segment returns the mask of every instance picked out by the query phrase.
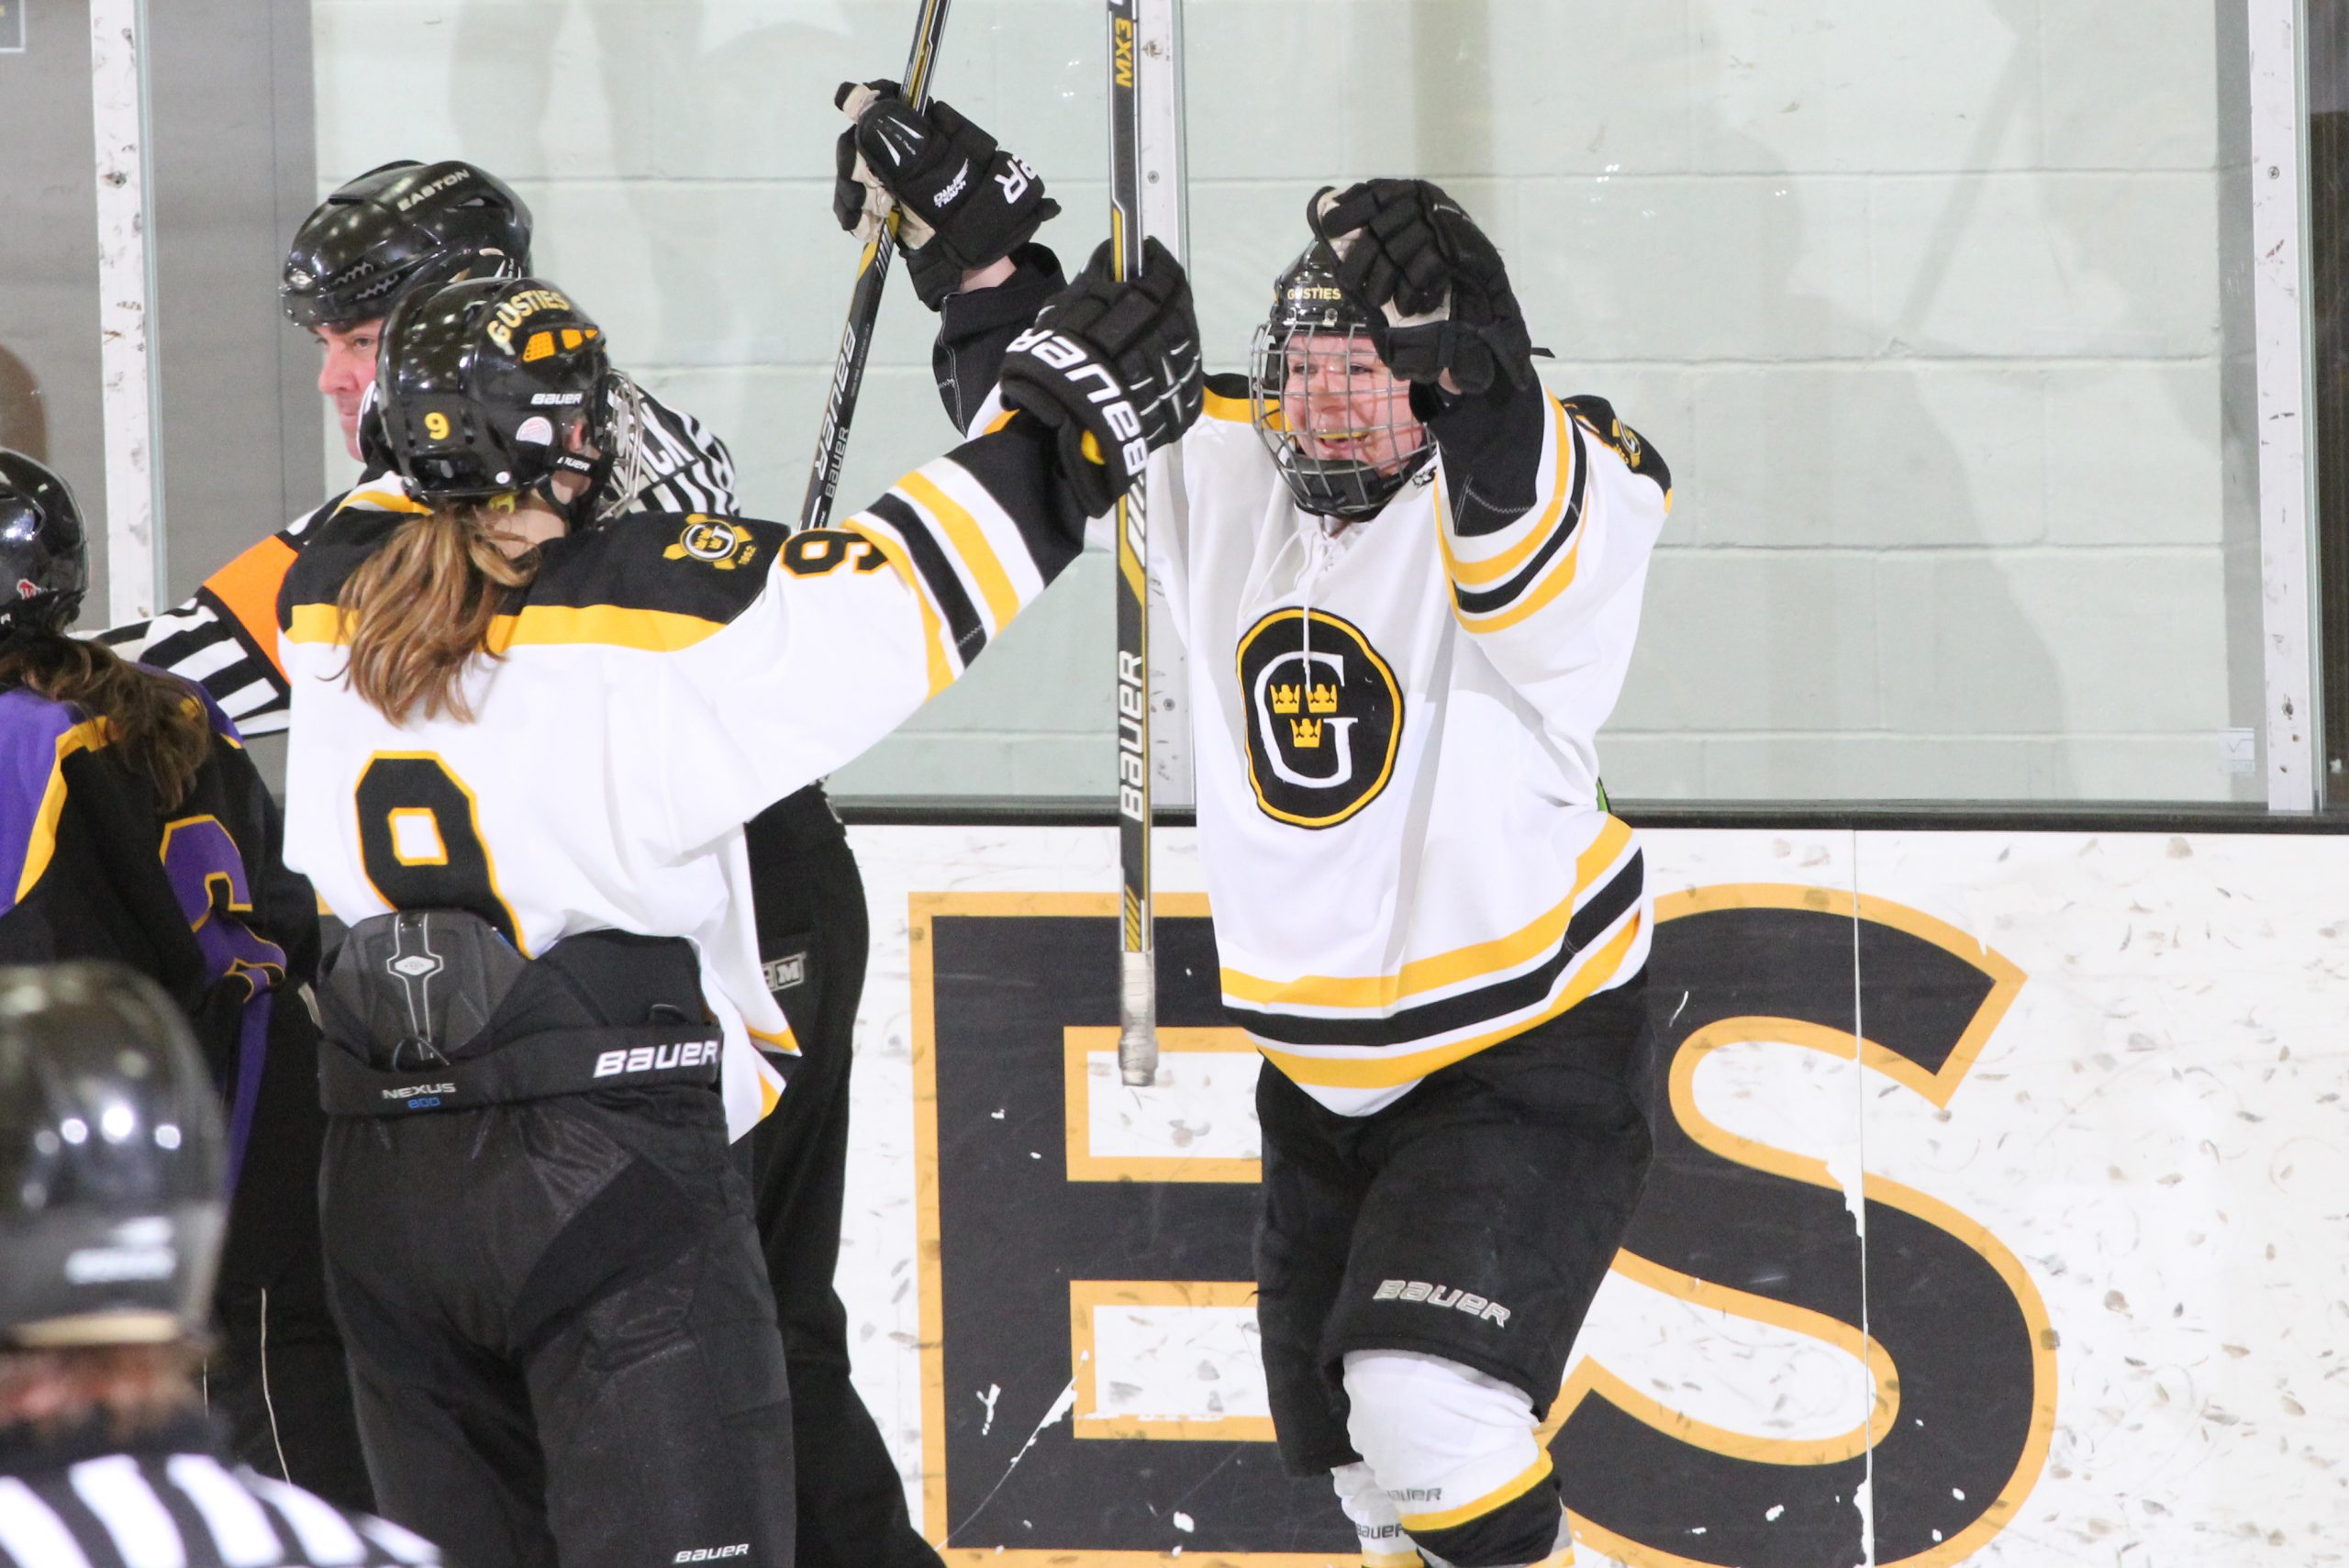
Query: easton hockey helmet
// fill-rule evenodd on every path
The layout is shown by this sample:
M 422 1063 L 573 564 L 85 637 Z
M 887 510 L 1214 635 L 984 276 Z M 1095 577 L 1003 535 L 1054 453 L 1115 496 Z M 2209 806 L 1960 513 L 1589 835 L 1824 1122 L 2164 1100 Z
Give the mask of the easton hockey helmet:
M 0 631 L 17 628 L 60 633 L 75 619 L 87 583 L 86 532 L 80 509 L 63 480 L 46 466 L 24 454 L 0 448 Z
M 610 368 L 601 328 L 562 292 L 542 279 L 472 279 L 406 296 L 386 327 L 379 355 L 371 439 L 398 470 L 420 502 L 478 501 L 514 492 L 535 492 L 582 526 L 618 463 L 634 465 L 634 388 Z M 590 481 L 577 504 L 557 503 L 551 482 L 566 473 Z M 566 437 L 584 421 L 587 452 L 571 451 Z
M 1375 516 L 1427 461 L 1431 451 L 1424 426 L 1410 411 L 1408 389 L 1386 373 L 1373 344 L 1370 320 L 1342 294 L 1328 247 L 1317 239 L 1276 280 L 1273 310 L 1254 336 L 1250 373 L 1251 420 L 1300 508 L 1316 515 L 1353 521 Z M 1378 389 L 1354 395 L 1345 380 L 1364 359 L 1378 365 Z
M 84 962 L 0 970 L 0 1343 L 28 1347 L 161 1342 L 202 1336 L 207 1322 L 224 1221 L 224 1142 L 215 1093 L 186 1022 L 155 983 L 119 964 Z
M 515 276 L 528 271 L 532 224 L 528 207 L 509 186 L 475 165 L 455 160 L 426 164 L 404 161 L 384 164 L 346 183 L 312 212 L 298 230 L 284 261 L 280 297 L 286 315 L 302 328 L 340 327 L 386 317 L 400 299 L 415 290 L 472 276 Z

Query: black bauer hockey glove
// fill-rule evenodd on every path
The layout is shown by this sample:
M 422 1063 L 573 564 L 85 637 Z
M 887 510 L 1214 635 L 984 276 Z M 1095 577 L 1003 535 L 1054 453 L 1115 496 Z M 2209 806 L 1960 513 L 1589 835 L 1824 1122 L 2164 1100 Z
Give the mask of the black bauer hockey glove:
M 841 83 L 834 102 L 855 123 L 837 140 L 834 213 L 841 228 L 870 242 L 893 206 L 902 212 L 898 237 L 918 296 L 934 310 L 959 286 L 963 273 L 1007 257 L 1059 212 L 1034 170 L 941 100 L 917 111 L 893 81 Z
M 1202 412 L 1204 384 L 1198 331 L 1186 274 L 1158 240 L 1149 239 L 1140 277 L 1121 283 L 1110 277 L 1108 245 L 1105 241 L 1075 281 L 1041 307 L 1034 324 L 1012 340 L 999 373 L 1004 403 L 1052 427 L 1058 437 L 1059 467 L 1088 517 L 1106 514 L 1142 473 L 1150 452 L 1176 441 Z
M 1380 324 L 1373 328 L 1374 345 L 1395 375 L 1415 383 L 1436 383 L 1448 371 L 1461 392 L 1474 395 L 1490 390 L 1502 376 L 1520 390 L 1534 384 L 1531 338 L 1498 251 L 1457 203 L 1429 181 L 1385 179 L 1358 183 L 1340 193 L 1325 187 L 1308 205 L 1308 222 L 1339 258 L 1339 284 L 1354 304 Z

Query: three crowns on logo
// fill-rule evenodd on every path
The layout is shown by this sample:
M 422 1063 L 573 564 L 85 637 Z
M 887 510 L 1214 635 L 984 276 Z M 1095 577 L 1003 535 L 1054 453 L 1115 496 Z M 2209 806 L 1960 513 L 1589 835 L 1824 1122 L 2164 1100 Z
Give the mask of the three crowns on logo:
M 1332 684 L 1314 684 L 1308 692 L 1301 692 L 1299 685 L 1274 684 L 1269 691 L 1275 715 L 1298 715 L 1301 696 L 1306 712 L 1314 716 L 1334 715 L 1338 710 L 1338 688 Z M 1322 722 L 1319 717 L 1290 718 L 1292 745 L 1299 749 L 1318 748 L 1321 741 Z

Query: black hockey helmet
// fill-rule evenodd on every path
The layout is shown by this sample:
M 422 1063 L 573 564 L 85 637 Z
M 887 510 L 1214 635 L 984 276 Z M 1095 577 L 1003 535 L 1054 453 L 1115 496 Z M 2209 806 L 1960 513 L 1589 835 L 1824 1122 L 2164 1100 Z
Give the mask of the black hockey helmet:
M 1384 432 L 1390 454 L 1379 460 L 1312 454 L 1282 410 L 1281 402 L 1288 374 L 1290 340 L 1303 333 L 1331 339 L 1326 346 L 1317 341 L 1314 351 L 1348 355 L 1359 351 L 1375 358 L 1370 320 L 1339 287 L 1335 260 L 1326 244 L 1316 239 L 1276 280 L 1273 308 L 1255 334 L 1251 361 L 1250 393 L 1252 421 L 1299 506 L 1309 513 L 1353 521 L 1375 516 L 1428 460 L 1431 450 L 1417 417 L 1393 422 Z M 1382 432 L 1353 432 L 1368 438 Z
M 632 462 L 634 391 L 609 365 L 601 328 L 562 292 L 542 279 L 472 279 L 406 296 L 387 325 L 380 349 L 368 442 L 398 470 L 420 502 L 477 501 L 516 492 L 534 492 L 553 503 L 550 482 L 560 473 L 578 473 L 590 481 L 580 503 L 565 509 L 578 527 L 618 462 Z M 589 451 L 570 451 L 565 436 L 584 419 Z
M 402 161 L 383 165 L 344 184 L 311 213 L 298 230 L 284 261 L 280 297 L 287 317 L 303 328 L 337 327 L 384 317 L 410 291 L 472 276 L 515 276 L 528 271 L 532 221 L 528 207 L 508 185 L 473 164 L 454 161 L 428 163 Z
M 60 633 L 74 620 L 87 584 L 86 529 L 78 506 L 64 481 L 45 465 L 19 452 L 0 448 L 0 630 L 19 629 Z
M 161 1342 L 203 1336 L 208 1318 L 225 1217 L 224 1148 L 217 1096 L 185 1020 L 157 984 L 119 963 L 77 963 L 0 969 L 0 1344 L 30 1347 Z

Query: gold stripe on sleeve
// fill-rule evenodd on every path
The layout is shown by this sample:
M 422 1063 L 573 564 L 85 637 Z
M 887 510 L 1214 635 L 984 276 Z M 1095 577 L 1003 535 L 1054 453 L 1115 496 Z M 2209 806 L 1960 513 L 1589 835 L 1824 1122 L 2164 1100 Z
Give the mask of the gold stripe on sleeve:
M 1019 597 L 999 559 L 975 517 L 922 473 L 914 470 L 900 480 L 897 487 L 940 522 L 958 556 L 977 583 L 999 634 L 1016 616 L 1020 606 Z
M 1540 522 L 1507 550 L 1490 558 L 1463 562 L 1452 548 L 1449 529 L 1442 525 L 1442 484 L 1436 486 L 1436 503 L 1439 512 L 1439 539 L 1447 571 L 1455 583 L 1473 588 L 1485 586 L 1506 577 L 1533 553 L 1553 530 L 1572 491 L 1573 442 L 1562 406 L 1553 398 L 1549 400 L 1553 416 L 1554 478 L 1550 502 Z

